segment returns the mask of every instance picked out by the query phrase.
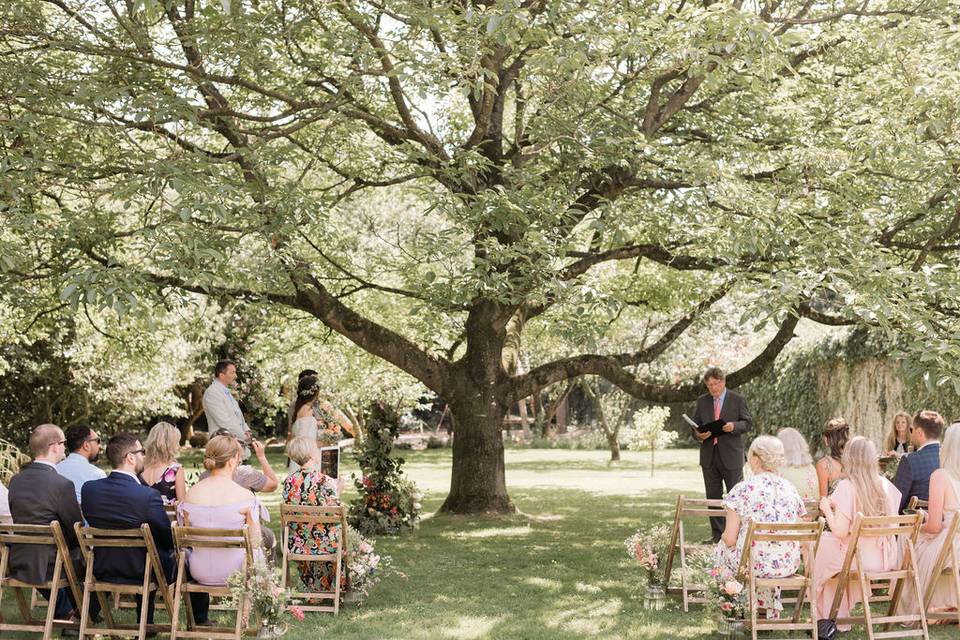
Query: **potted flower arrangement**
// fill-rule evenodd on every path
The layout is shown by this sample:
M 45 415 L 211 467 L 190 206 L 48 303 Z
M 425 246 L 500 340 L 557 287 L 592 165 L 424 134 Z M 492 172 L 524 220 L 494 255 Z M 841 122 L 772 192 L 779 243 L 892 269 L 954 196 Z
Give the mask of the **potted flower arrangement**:
M 663 609 L 666 603 L 666 593 L 660 568 L 661 560 L 666 557 L 672 533 L 670 525 L 659 524 L 643 529 L 639 529 L 635 534 L 628 538 L 624 542 L 628 555 L 636 560 L 645 569 L 646 587 L 646 593 L 644 599 L 644 606 L 649 609 L 658 610 Z
M 250 613 L 254 614 L 259 622 L 257 638 L 266 639 L 274 639 L 282 637 L 288 630 L 287 613 L 299 620 L 304 620 L 304 614 L 300 607 L 289 605 L 290 591 L 280 588 L 280 572 L 268 566 L 264 560 L 257 560 L 246 577 L 239 571 L 233 574 L 227 582 L 231 590 L 228 606 L 239 609 L 244 596 L 248 598 L 250 605 Z
M 716 611 L 717 631 L 722 638 L 739 639 L 747 637 L 745 618 L 748 607 L 746 587 L 743 581 L 726 567 L 717 567 L 712 554 L 703 553 L 691 555 L 690 562 L 691 570 L 694 574 L 693 578 L 695 582 L 703 585 L 708 606 L 713 606 Z
M 377 554 L 372 543 L 351 527 L 348 531 L 349 589 L 344 596 L 344 603 L 360 605 L 372 589 L 384 576 L 391 563 L 391 557 Z

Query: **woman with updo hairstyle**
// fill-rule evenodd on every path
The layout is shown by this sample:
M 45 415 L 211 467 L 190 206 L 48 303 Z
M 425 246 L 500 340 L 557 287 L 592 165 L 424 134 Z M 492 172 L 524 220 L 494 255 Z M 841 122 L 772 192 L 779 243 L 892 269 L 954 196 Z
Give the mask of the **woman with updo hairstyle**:
M 232 481 L 234 472 L 241 461 L 243 446 L 233 435 L 219 435 L 212 438 L 205 447 L 203 464 L 210 475 L 196 484 L 187 492 L 185 500 L 178 506 L 178 521 L 184 526 L 214 529 L 240 529 L 246 524 L 249 528 L 255 554 L 262 556 L 260 519 L 269 520 L 269 516 L 253 492 Z M 229 576 L 242 568 L 245 552 L 240 549 L 219 549 L 197 548 L 190 553 L 190 572 L 193 579 L 201 584 L 222 586 L 226 584 Z
M 752 474 L 750 478 L 735 485 L 723 501 L 726 517 L 725 529 L 715 551 L 715 562 L 722 575 L 736 576 L 739 567 L 750 522 L 779 523 L 799 523 L 805 514 L 804 504 L 793 484 L 778 474 L 785 463 L 784 447 L 780 440 L 773 436 L 761 435 L 754 439 L 748 450 L 747 457 Z M 754 542 L 755 556 L 753 569 L 757 577 L 776 578 L 794 575 L 802 559 L 799 543 L 766 542 Z M 767 619 L 777 619 L 783 606 L 772 589 L 758 590 L 758 607 L 765 610 Z
M 283 481 L 282 497 L 285 504 L 305 506 L 337 506 L 341 505 L 335 481 L 320 471 L 320 453 L 315 438 L 297 438 L 288 443 L 287 454 L 299 467 Z M 290 537 L 293 553 L 305 555 L 327 555 L 334 554 L 342 539 L 340 525 L 319 524 L 315 525 L 291 524 Z M 300 578 L 307 590 L 328 592 L 334 590 L 332 583 L 335 573 L 332 563 L 308 562 L 297 562 Z M 341 571 L 341 588 L 345 585 L 346 571 Z
M 817 462 L 815 467 L 817 473 L 820 498 L 824 497 L 832 493 L 843 474 L 842 456 L 844 448 L 849 438 L 850 429 L 846 420 L 841 417 L 836 417 L 827 421 L 823 430 L 822 439 L 823 445 L 826 450 L 826 455 Z
M 814 565 L 814 590 L 819 613 L 824 616 L 830 611 L 838 586 L 837 575 L 841 570 L 856 516 L 897 516 L 902 493 L 880 473 L 877 449 L 873 442 L 859 435 L 849 440 L 843 449 L 842 460 L 844 474 L 831 495 L 820 500 L 820 510 L 829 529 L 822 534 Z M 860 538 L 856 546 L 863 564 L 857 568 L 863 572 L 884 572 L 900 566 L 900 549 L 897 542 L 886 537 Z M 840 602 L 838 618 L 847 618 L 854 605 L 861 600 L 859 585 L 852 580 Z M 844 632 L 850 625 L 837 625 Z

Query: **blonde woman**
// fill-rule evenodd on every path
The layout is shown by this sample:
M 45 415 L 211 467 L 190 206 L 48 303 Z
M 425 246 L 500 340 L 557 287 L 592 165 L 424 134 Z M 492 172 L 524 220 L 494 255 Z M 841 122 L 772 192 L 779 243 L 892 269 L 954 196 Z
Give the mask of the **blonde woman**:
M 836 487 L 843 473 L 842 458 L 842 453 L 849 437 L 850 428 L 846 420 L 841 417 L 836 417 L 827 421 L 823 431 L 822 440 L 827 454 L 817 462 L 815 466 L 818 480 L 819 495 L 821 498 L 830 495 Z
M 910 438 L 910 432 L 911 416 L 904 412 L 898 412 L 894 417 L 891 428 L 886 437 L 884 442 L 883 449 L 885 456 L 895 456 L 899 458 L 908 453 L 911 447 Z
M 928 513 L 916 546 L 918 572 L 924 593 L 929 587 L 935 563 L 946 541 L 946 535 L 954 520 L 960 516 L 960 448 L 960 423 L 955 423 L 947 429 L 941 445 L 940 457 L 941 467 L 931 474 Z M 930 610 L 956 610 L 960 607 L 950 578 L 938 576 L 930 604 Z M 902 597 L 900 611 L 904 613 L 915 612 L 919 604 L 912 589 L 905 589 Z M 952 540 L 956 557 L 960 557 L 960 535 Z
M 145 456 L 143 472 L 139 475 L 142 483 L 157 490 L 160 494 L 165 505 L 180 503 L 186 496 L 185 473 L 182 465 L 176 461 L 180 450 L 180 431 L 170 423 L 158 422 L 150 431 L 144 443 Z
M 798 523 L 805 514 L 804 505 L 795 487 L 779 473 L 785 463 L 784 448 L 780 440 L 772 436 L 757 436 L 750 445 L 747 456 L 752 475 L 732 488 L 723 502 L 726 514 L 725 528 L 715 551 L 715 562 L 722 572 L 735 575 L 740 564 L 747 531 L 750 521 L 772 523 Z M 800 546 L 796 543 L 779 543 L 763 542 L 756 544 L 757 553 L 754 569 L 758 577 L 782 577 L 792 575 L 798 568 L 801 559 Z M 778 618 L 782 606 L 772 592 L 759 592 L 758 597 L 759 607 L 765 609 L 768 618 Z
M 829 496 L 821 499 L 820 510 L 830 530 L 823 533 L 814 564 L 814 588 L 819 617 L 828 617 L 838 586 L 836 577 L 842 567 L 854 520 L 859 512 L 866 516 L 894 516 L 898 514 L 901 493 L 892 483 L 880 474 L 876 445 L 868 439 L 858 436 L 849 440 L 843 450 L 842 461 L 845 477 L 840 479 L 834 492 Z M 863 538 L 857 543 L 865 566 L 860 567 L 861 571 L 887 571 L 898 565 L 900 558 L 898 544 L 886 538 Z M 861 600 L 859 587 L 850 584 L 841 600 L 838 617 L 847 617 L 855 604 Z M 840 630 L 847 630 L 850 625 L 841 625 Z
M 793 484 L 804 501 L 817 499 L 820 497 L 818 479 L 807 441 L 798 430 L 791 428 L 785 428 L 778 431 L 777 437 L 784 446 L 785 463 L 780 473 L 786 479 Z

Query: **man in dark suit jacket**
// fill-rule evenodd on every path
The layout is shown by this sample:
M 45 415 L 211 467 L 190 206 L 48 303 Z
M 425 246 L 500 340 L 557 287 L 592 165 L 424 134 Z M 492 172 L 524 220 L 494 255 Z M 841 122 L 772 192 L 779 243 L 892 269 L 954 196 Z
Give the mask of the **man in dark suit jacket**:
M 901 458 L 893 483 L 901 491 L 900 513 L 905 509 L 911 497 L 915 496 L 923 500 L 929 500 L 929 482 L 931 474 L 940 467 L 940 438 L 944 428 L 944 420 L 937 412 L 924 410 L 917 413 L 914 417 L 910 435 L 915 451 Z
M 9 489 L 9 502 L 12 519 L 17 524 L 30 524 L 47 525 L 58 520 L 71 553 L 75 567 L 80 565 L 80 555 L 73 524 L 83 519 L 75 496 L 73 483 L 56 472 L 55 465 L 65 458 L 65 438 L 60 428 L 51 424 L 44 424 L 35 428 L 30 436 L 29 447 L 34 460 L 11 479 Z M 52 578 L 56 554 L 56 548 L 36 545 L 12 545 L 8 568 L 11 577 L 30 583 L 39 583 Z M 68 589 L 64 589 L 59 593 L 55 611 L 57 618 L 66 620 L 74 606 Z
M 723 497 L 725 484 L 727 492 L 743 478 L 744 452 L 742 434 L 752 429 L 752 419 L 742 396 L 726 389 L 725 374 L 717 367 L 709 367 L 702 378 L 708 389 L 708 393 L 698 397 L 693 419 L 699 426 L 719 419 L 724 420 L 723 435 L 716 437 L 708 434 L 694 433 L 700 441 L 700 460 L 707 499 L 719 499 Z M 710 518 L 711 530 L 711 539 L 705 542 L 715 543 L 720 540 L 724 527 L 724 518 Z
M 107 457 L 114 470 L 107 478 L 85 482 L 81 490 L 81 502 L 84 516 L 92 527 L 110 529 L 123 529 L 138 528 L 145 523 L 149 525 L 165 578 L 171 582 L 175 579 L 176 560 L 170 520 L 165 511 L 159 492 L 141 483 L 138 477 L 144 467 L 144 450 L 139 440 L 132 434 L 121 432 L 112 437 L 107 445 Z M 142 584 L 147 554 L 142 548 L 103 548 L 96 551 L 93 571 L 96 579 L 125 584 Z M 207 621 L 208 599 L 201 594 L 190 594 L 201 598 L 191 598 L 198 623 Z M 152 624 L 154 617 L 154 597 L 151 593 L 148 606 L 148 624 Z

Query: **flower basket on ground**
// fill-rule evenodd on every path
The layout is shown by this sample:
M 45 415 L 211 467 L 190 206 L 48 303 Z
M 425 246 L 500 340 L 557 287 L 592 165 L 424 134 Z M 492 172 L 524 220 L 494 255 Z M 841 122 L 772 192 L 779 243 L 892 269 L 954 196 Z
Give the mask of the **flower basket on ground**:
M 644 568 L 643 572 L 647 587 L 644 602 L 646 608 L 656 610 L 664 609 L 666 602 L 666 593 L 661 570 L 661 563 L 668 551 L 671 537 L 671 526 L 664 524 L 659 524 L 639 529 L 635 534 L 628 538 L 624 542 L 628 555 L 633 558 Z
M 259 622 L 258 638 L 279 638 L 285 634 L 291 617 L 300 620 L 304 620 L 304 613 L 299 607 L 288 604 L 290 597 L 290 592 L 281 588 L 281 578 L 279 570 L 271 568 L 264 560 L 256 560 L 248 576 L 244 577 L 241 572 L 234 573 L 227 582 L 232 592 L 227 602 L 228 606 L 239 611 L 243 596 L 247 596 L 250 608 L 249 613 Z

